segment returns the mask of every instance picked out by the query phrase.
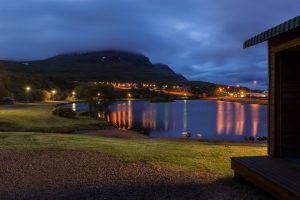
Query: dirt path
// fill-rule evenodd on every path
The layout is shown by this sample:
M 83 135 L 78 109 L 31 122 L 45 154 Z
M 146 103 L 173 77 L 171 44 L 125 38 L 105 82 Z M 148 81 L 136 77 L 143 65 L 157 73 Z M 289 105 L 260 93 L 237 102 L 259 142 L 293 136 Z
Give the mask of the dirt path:
M 99 153 L 89 152 L 61 151 L 20 151 L 0 150 L 0 199 L 73 199 L 167 199 L 266 199 L 263 195 L 250 188 L 235 188 L 223 185 L 216 182 L 216 178 L 211 175 L 205 174 L 196 174 L 186 173 L 158 168 L 148 164 L 142 163 L 129 163 Z

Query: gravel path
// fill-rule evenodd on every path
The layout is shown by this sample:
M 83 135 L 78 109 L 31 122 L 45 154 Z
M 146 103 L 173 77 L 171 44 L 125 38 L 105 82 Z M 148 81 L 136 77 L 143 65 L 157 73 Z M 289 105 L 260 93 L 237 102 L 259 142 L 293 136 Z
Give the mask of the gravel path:
M 74 200 L 79 199 L 187 199 L 185 200 L 195 199 L 266 199 L 266 197 L 252 188 L 235 188 L 223 185 L 216 182 L 216 177 L 206 174 L 197 174 L 181 172 L 158 168 L 148 164 L 142 163 L 132 163 L 123 161 L 100 153 L 90 152 L 62 151 L 22 151 L 0 150 L 0 200 L 11 199 L 70 199 Z

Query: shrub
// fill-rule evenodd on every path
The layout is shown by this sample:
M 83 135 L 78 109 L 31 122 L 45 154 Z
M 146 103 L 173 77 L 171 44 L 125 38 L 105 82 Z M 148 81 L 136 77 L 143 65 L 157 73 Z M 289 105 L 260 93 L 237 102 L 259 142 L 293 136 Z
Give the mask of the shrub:
M 46 101 L 50 99 L 51 95 L 51 93 L 50 93 L 45 90 L 36 89 L 32 89 L 29 93 L 26 93 L 26 91 L 21 91 L 17 93 L 16 93 L 15 97 L 16 101 L 21 102 L 26 102 L 28 97 L 29 102 L 37 102 Z
M 70 108 L 58 107 L 59 108 L 55 108 L 52 113 L 57 116 L 69 118 L 75 117 L 76 116 L 76 112 L 74 111 Z
M 79 116 L 89 116 L 91 114 L 87 111 L 83 111 L 85 112 L 81 112 L 80 111 Z

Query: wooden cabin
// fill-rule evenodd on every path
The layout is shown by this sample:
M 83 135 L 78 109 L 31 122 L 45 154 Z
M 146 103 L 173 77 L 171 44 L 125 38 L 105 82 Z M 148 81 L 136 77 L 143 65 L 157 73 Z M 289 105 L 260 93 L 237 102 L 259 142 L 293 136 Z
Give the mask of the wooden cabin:
M 244 43 L 244 48 L 248 48 L 255 45 L 266 41 L 268 42 L 269 62 L 269 118 L 268 122 L 269 128 L 269 135 L 268 150 L 269 156 L 263 157 L 248 157 L 232 158 L 232 168 L 238 177 L 242 177 L 250 181 L 264 189 L 280 199 L 300 199 L 300 16 L 292 19 L 270 29 L 256 36 L 251 38 Z

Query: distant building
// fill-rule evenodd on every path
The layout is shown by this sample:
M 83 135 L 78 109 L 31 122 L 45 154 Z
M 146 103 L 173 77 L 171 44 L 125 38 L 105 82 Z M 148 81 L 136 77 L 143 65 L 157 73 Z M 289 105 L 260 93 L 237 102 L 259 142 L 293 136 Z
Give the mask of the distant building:
M 268 97 L 268 94 L 264 93 L 252 93 L 250 92 L 245 94 L 246 97 L 250 97 L 263 98 Z

